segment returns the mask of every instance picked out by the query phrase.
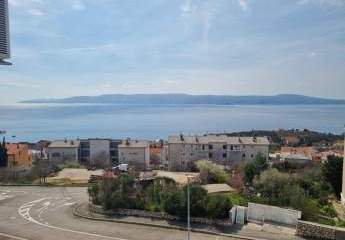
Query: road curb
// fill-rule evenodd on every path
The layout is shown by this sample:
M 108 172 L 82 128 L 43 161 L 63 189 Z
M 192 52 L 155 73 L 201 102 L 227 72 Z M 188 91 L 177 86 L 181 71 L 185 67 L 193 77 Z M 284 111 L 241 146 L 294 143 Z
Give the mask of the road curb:
M 155 224 L 146 223 L 138 222 L 127 221 L 115 219 L 111 219 L 95 217 L 88 216 L 79 212 L 79 210 L 82 205 L 83 204 L 78 204 L 73 208 L 73 212 L 72 210 L 74 216 L 86 219 L 98 221 L 113 222 L 127 224 L 139 225 L 151 227 L 162 228 L 176 230 L 187 231 L 187 228 L 174 226 L 166 226 Z M 194 229 L 191 229 L 191 232 L 213 235 L 228 237 L 229 237 L 246 240 L 266 240 L 266 239 L 251 237 L 242 236 L 233 234 L 229 234 L 221 233 L 210 231 Z

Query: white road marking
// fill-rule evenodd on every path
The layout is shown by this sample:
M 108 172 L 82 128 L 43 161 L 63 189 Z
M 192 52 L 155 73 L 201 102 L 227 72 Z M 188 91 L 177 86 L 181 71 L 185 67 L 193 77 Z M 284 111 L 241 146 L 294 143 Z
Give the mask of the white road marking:
M 0 233 L 0 237 L 1 236 L 13 239 L 20 240 L 29 240 L 21 237 L 16 236 L 3 233 Z
M 30 215 L 30 211 L 32 207 L 36 204 L 41 202 L 45 200 L 52 199 L 50 198 L 42 198 L 31 202 L 26 203 L 19 207 L 18 212 L 18 214 L 27 220 L 38 225 L 57 230 L 74 233 L 86 235 L 94 237 L 98 237 L 102 238 L 118 240 L 128 240 L 128 239 L 113 237 L 102 235 L 91 233 L 79 231 L 74 230 L 60 227 L 53 226 L 46 223 L 39 222 Z M 41 208 L 43 212 L 46 209 L 42 208 Z M 40 214 L 42 213 L 41 211 Z M 26 240 L 28 239 L 23 239 Z

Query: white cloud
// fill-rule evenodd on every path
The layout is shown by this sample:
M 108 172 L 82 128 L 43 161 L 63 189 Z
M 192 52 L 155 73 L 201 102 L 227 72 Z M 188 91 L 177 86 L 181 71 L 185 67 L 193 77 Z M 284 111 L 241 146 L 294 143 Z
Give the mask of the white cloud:
M 241 9 L 245 12 L 248 10 L 248 4 L 247 0 L 238 0 L 238 3 Z
M 303 5 L 312 4 L 316 4 L 321 6 L 324 5 L 341 6 L 345 6 L 345 0 L 300 0 L 298 3 L 298 4 Z
M 186 31 L 189 32 L 192 28 L 196 28 L 201 27 L 202 40 L 207 46 L 208 42 L 209 32 L 211 28 L 212 23 L 212 19 L 213 19 L 217 12 L 217 8 L 218 4 L 216 1 L 209 0 L 205 1 L 199 1 L 185 0 L 180 8 L 181 12 L 181 18 L 185 25 Z
M 29 12 L 28 13 L 34 16 L 41 16 L 45 15 L 44 12 L 43 12 L 39 9 L 31 9 L 27 11 Z
M 73 10 L 80 11 L 84 10 L 86 7 L 83 1 L 81 0 L 73 0 L 72 2 L 72 6 L 71 4 Z
M 14 7 L 27 7 L 39 4 L 42 4 L 43 2 L 43 0 L 9 0 L 9 4 Z

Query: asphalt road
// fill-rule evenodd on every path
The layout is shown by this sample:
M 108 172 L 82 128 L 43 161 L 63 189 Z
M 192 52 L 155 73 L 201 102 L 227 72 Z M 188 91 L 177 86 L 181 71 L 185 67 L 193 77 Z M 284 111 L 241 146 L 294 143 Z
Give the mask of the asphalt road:
M 64 239 L 73 240 L 164 240 L 187 239 L 187 232 L 183 231 L 141 226 L 107 222 L 94 221 L 75 217 L 72 213 L 73 204 L 84 202 L 88 200 L 86 188 L 42 187 L 4 187 L 0 186 L 0 239 L 13 240 L 60 240 Z M 191 233 L 191 240 L 225 239 L 230 240 L 235 238 L 229 238 L 197 233 Z

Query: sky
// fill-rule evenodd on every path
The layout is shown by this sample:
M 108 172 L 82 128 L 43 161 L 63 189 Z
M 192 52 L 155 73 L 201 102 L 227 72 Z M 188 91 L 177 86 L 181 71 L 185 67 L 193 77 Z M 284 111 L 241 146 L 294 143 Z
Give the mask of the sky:
M 12 103 L 22 100 L 41 98 L 55 98 L 85 95 L 95 95 L 117 93 L 173 93 L 239 95 L 270 95 L 290 93 L 333 98 L 345 98 L 345 0 L 165 0 L 9 0 L 12 61 L 13 66 L 0 66 L 0 103 Z

